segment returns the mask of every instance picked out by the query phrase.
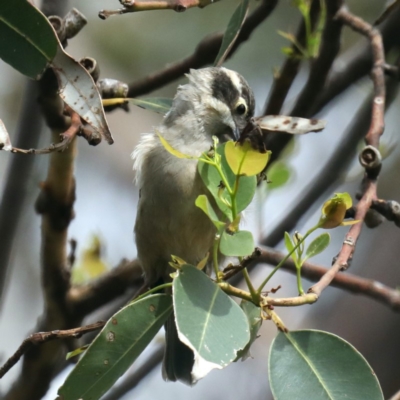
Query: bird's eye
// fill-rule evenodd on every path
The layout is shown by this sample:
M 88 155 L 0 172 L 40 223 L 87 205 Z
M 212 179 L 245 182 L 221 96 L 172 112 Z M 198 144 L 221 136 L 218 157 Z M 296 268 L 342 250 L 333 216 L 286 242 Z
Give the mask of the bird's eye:
M 247 108 L 245 104 L 244 103 L 240 103 L 236 106 L 236 110 L 237 114 L 242 115 L 243 115 L 247 112 Z

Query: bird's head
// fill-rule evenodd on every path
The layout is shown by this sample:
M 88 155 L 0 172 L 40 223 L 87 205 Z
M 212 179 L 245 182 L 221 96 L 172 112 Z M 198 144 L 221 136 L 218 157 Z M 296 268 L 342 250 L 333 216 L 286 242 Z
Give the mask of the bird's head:
M 210 138 L 215 134 L 222 142 L 231 139 L 238 140 L 243 129 L 247 126 L 254 114 L 255 102 L 253 92 L 244 78 L 236 72 L 222 67 L 210 67 L 197 70 L 192 70 L 187 75 L 189 83 L 179 87 L 171 112 L 166 118 L 166 124 L 179 120 L 184 121 L 189 125 L 191 121 L 195 121 L 197 128 L 195 134 L 206 135 Z

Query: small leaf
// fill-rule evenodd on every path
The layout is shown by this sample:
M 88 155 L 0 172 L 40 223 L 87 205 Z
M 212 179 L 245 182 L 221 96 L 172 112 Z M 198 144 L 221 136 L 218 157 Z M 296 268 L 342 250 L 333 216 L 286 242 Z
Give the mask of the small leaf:
M 109 268 L 102 258 L 102 244 L 100 238 L 96 235 L 94 235 L 91 240 L 90 246 L 89 246 L 83 250 L 80 261 L 77 265 L 73 267 L 72 274 L 72 284 L 82 284 L 94 279 L 107 272 Z
M 290 178 L 293 174 L 293 172 L 289 166 L 285 162 L 281 161 L 276 161 L 271 164 L 268 170 L 268 174 L 267 176 L 268 180 L 267 189 L 270 190 L 276 189 L 286 184 Z
M 283 32 L 285 31 L 278 30 L 277 33 L 281 36 L 288 40 L 292 43 L 296 43 L 296 37 L 292 34 L 288 32 Z
M 65 52 L 59 44 L 57 53 L 52 62 L 51 65 L 57 77 L 59 84 L 59 93 L 61 98 L 84 120 L 109 142 L 111 145 L 114 141 L 110 132 L 108 126 L 102 105 L 102 101 L 97 88 L 91 76 L 84 67 Z
M 166 114 L 171 108 L 173 103 L 173 99 L 169 98 L 142 98 L 144 99 L 129 98 L 124 100 L 128 100 L 135 105 L 144 109 L 153 111 L 157 113 Z
M 295 53 L 293 49 L 294 48 L 288 47 L 282 47 L 281 50 L 282 53 L 287 56 L 292 57 Z
M 289 233 L 287 232 L 285 232 L 284 236 L 284 240 L 285 246 L 288 252 L 288 254 L 292 253 L 290 257 L 293 259 L 297 267 L 298 258 L 297 253 L 297 251 L 293 251 L 295 247 L 295 243 L 293 242 L 291 237 Z
M 209 218 L 213 223 L 219 232 L 220 231 L 225 228 L 225 223 L 219 221 L 218 217 L 212 206 L 209 201 L 208 197 L 205 195 L 199 195 L 195 201 L 195 205 L 203 211 Z
M 209 257 L 210 254 L 208 252 L 207 254 L 196 266 L 197 269 L 199 270 L 203 270 L 207 264 Z
M 258 174 L 264 169 L 268 162 L 271 154 L 271 152 L 262 153 L 254 149 L 249 141 L 245 141 L 243 145 L 238 142 L 228 141 L 225 146 L 225 155 L 229 166 L 235 175 L 253 176 Z
M 12 147 L 9 135 L 5 126 L 1 119 L 0 120 L 0 150 L 9 151 L 13 150 L 12 149 Z
M 249 0 L 242 0 L 238 6 L 232 16 L 229 22 L 222 41 L 221 47 L 213 65 L 218 67 L 222 65 L 230 51 L 235 42 L 243 24 L 245 19 L 248 12 L 249 4 Z
M 164 148 L 171 154 L 178 158 L 195 159 L 197 158 L 195 157 L 181 153 L 181 152 L 175 149 L 168 143 L 166 139 L 162 137 L 160 133 L 156 132 Z
M 333 197 L 324 203 L 322 209 L 322 215 L 318 224 L 322 228 L 327 229 L 331 229 L 336 227 L 340 225 L 351 225 L 356 223 L 359 221 L 350 221 L 344 222 L 345 215 L 347 210 L 352 206 L 352 200 L 350 194 L 346 193 L 335 193 L 334 197 Z
M 221 178 L 215 167 L 208 164 L 202 161 L 199 161 L 198 168 L 199 173 L 205 185 L 215 199 L 219 209 L 223 212 L 226 217 L 232 222 L 232 213 L 230 207 L 226 204 L 230 204 L 230 197 L 226 190 L 221 188 Z M 247 208 L 254 196 L 256 189 L 257 181 L 255 176 L 248 177 L 242 175 L 239 179 L 239 183 L 238 190 L 236 194 L 237 212 L 239 213 Z M 229 166 L 226 159 L 224 149 L 226 144 L 218 145 L 217 152 L 221 159 L 222 169 L 231 187 L 235 184 L 236 177 Z
M 255 245 L 253 237 L 251 232 L 242 230 L 231 234 L 224 231 L 221 236 L 220 249 L 221 253 L 227 256 L 247 256 L 253 253 Z
M 285 232 L 284 236 L 284 240 L 285 246 L 289 254 L 290 253 L 291 253 L 295 247 L 293 243 L 289 233 L 287 232 Z
M 273 396 L 277 400 L 319 400 L 323 399 L 336 400 L 350 399 L 355 400 L 383 400 L 383 395 L 376 376 L 374 372 L 360 353 L 350 344 L 338 336 L 325 332 L 313 330 L 304 330 L 285 333 L 278 333 L 271 346 L 269 358 L 269 379 Z
M 330 237 L 329 233 L 323 233 L 317 237 L 311 242 L 306 251 L 306 256 L 304 260 L 304 261 L 319 254 L 324 251 L 329 244 L 330 242 Z
M 57 40 L 55 32 L 45 16 L 27 0 L 14 0 L 12 1 L 0 1 L 0 56 L 4 61 L 23 74 L 33 79 L 39 79 L 57 52 Z
M 250 350 L 251 346 L 255 341 L 258 337 L 258 332 L 261 327 L 263 319 L 262 320 L 260 307 L 258 307 L 252 303 L 245 300 L 241 300 L 240 306 L 244 312 L 248 320 L 249 325 L 250 329 L 250 340 L 244 349 L 238 352 L 236 361 L 240 359 L 243 361 L 252 356 Z
M 339 201 L 343 201 L 346 207 L 346 209 L 348 209 L 352 207 L 352 199 L 349 193 L 345 192 L 343 193 L 335 193 L 335 198 L 341 200 Z
M 125 372 L 148 345 L 168 318 L 172 310 L 172 300 L 170 295 L 161 294 L 147 296 L 124 307 L 111 318 L 89 347 L 58 391 L 63 400 L 74 400 L 81 399 L 90 400 L 99 399 L 108 389 L 112 387 L 119 377 Z
M 197 381 L 205 376 L 213 369 L 222 369 L 230 363 L 235 360 L 238 351 L 243 349 L 248 343 L 250 339 L 249 325 L 246 316 L 236 302 L 223 292 L 218 285 L 209 279 L 207 275 L 190 265 L 182 267 L 173 283 L 174 310 L 179 339 L 193 350 L 195 358 L 192 373 L 193 380 Z
M 89 346 L 90 345 L 85 345 L 83 346 L 78 348 L 72 351 L 67 353 L 66 358 L 66 360 L 68 360 L 76 356 L 81 354 L 86 351 Z
M 261 129 L 272 131 L 276 131 L 288 133 L 293 134 L 304 134 L 310 132 L 317 132 L 323 130 L 325 127 L 326 123 L 324 120 L 310 119 L 278 115 L 267 115 L 269 116 L 260 117 L 256 119 L 255 123 L 259 125 Z

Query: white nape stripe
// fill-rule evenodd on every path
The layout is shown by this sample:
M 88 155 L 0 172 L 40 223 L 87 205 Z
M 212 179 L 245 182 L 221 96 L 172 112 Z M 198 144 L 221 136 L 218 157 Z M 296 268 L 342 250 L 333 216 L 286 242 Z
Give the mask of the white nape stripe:
M 237 73 L 233 71 L 222 67 L 221 69 L 229 76 L 233 84 L 237 89 L 240 95 L 242 92 L 242 84 L 240 79 Z

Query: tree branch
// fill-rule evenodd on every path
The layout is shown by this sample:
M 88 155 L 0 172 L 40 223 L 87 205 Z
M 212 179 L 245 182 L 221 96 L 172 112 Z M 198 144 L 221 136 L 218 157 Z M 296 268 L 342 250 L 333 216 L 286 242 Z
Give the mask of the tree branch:
M 105 321 L 100 321 L 95 323 L 85 326 L 67 330 L 56 330 L 48 332 L 39 332 L 31 334 L 28 338 L 24 340 L 18 349 L 6 362 L 0 369 L 0 379 L 13 367 L 26 352 L 36 345 L 41 344 L 55 339 L 80 338 L 83 334 L 101 329 L 105 325 Z
M 306 31 L 303 17 L 297 31 L 295 42 L 292 44 L 291 49 L 292 54 L 286 58 L 283 66 L 279 72 L 277 77 L 275 77 L 266 102 L 264 114 L 262 115 L 272 115 L 279 114 L 289 91 L 298 73 L 302 59 L 300 49 L 296 44 L 300 44 L 300 46 L 305 47 L 306 36 L 305 38 Z M 312 29 L 313 29 L 320 12 L 320 1 L 313 1 L 311 6 L 310 15 L 311 13 Z
M 178 62 L 171 64 L 166 68 L 150 75 L 129 85 L 128 97 L 135 97 L 146 94 L 163 86 L 181 77 L 192 68 L 197 69 L 214 62 L 222 43 L 223 33 L 218 33 L 206 37 L 198 44 L 194 53 L 190 56 Z M 240 44 L 248 40 L 251 34 L 271 13 L 277 4 L 277 0 L 262 0 L 257 8 L 246 19 L 239 34 L 235 43 L 227 57 L 228 59 L 236 51 Z
M 127 288 L 134 287 L 138 287 L 142 286 L 144 282 L 142 268 L 137 260 L 130 261 L 126 260 L 122 260 L 120 264 L 109 272 L 103 275 L 97 279 L 85 285 L 79 286 L 72 286 L 67 293 L 67 304 L 73 315 L 79 316 L 82 318 L 95 310 L 111 301 L 125 292 Z

